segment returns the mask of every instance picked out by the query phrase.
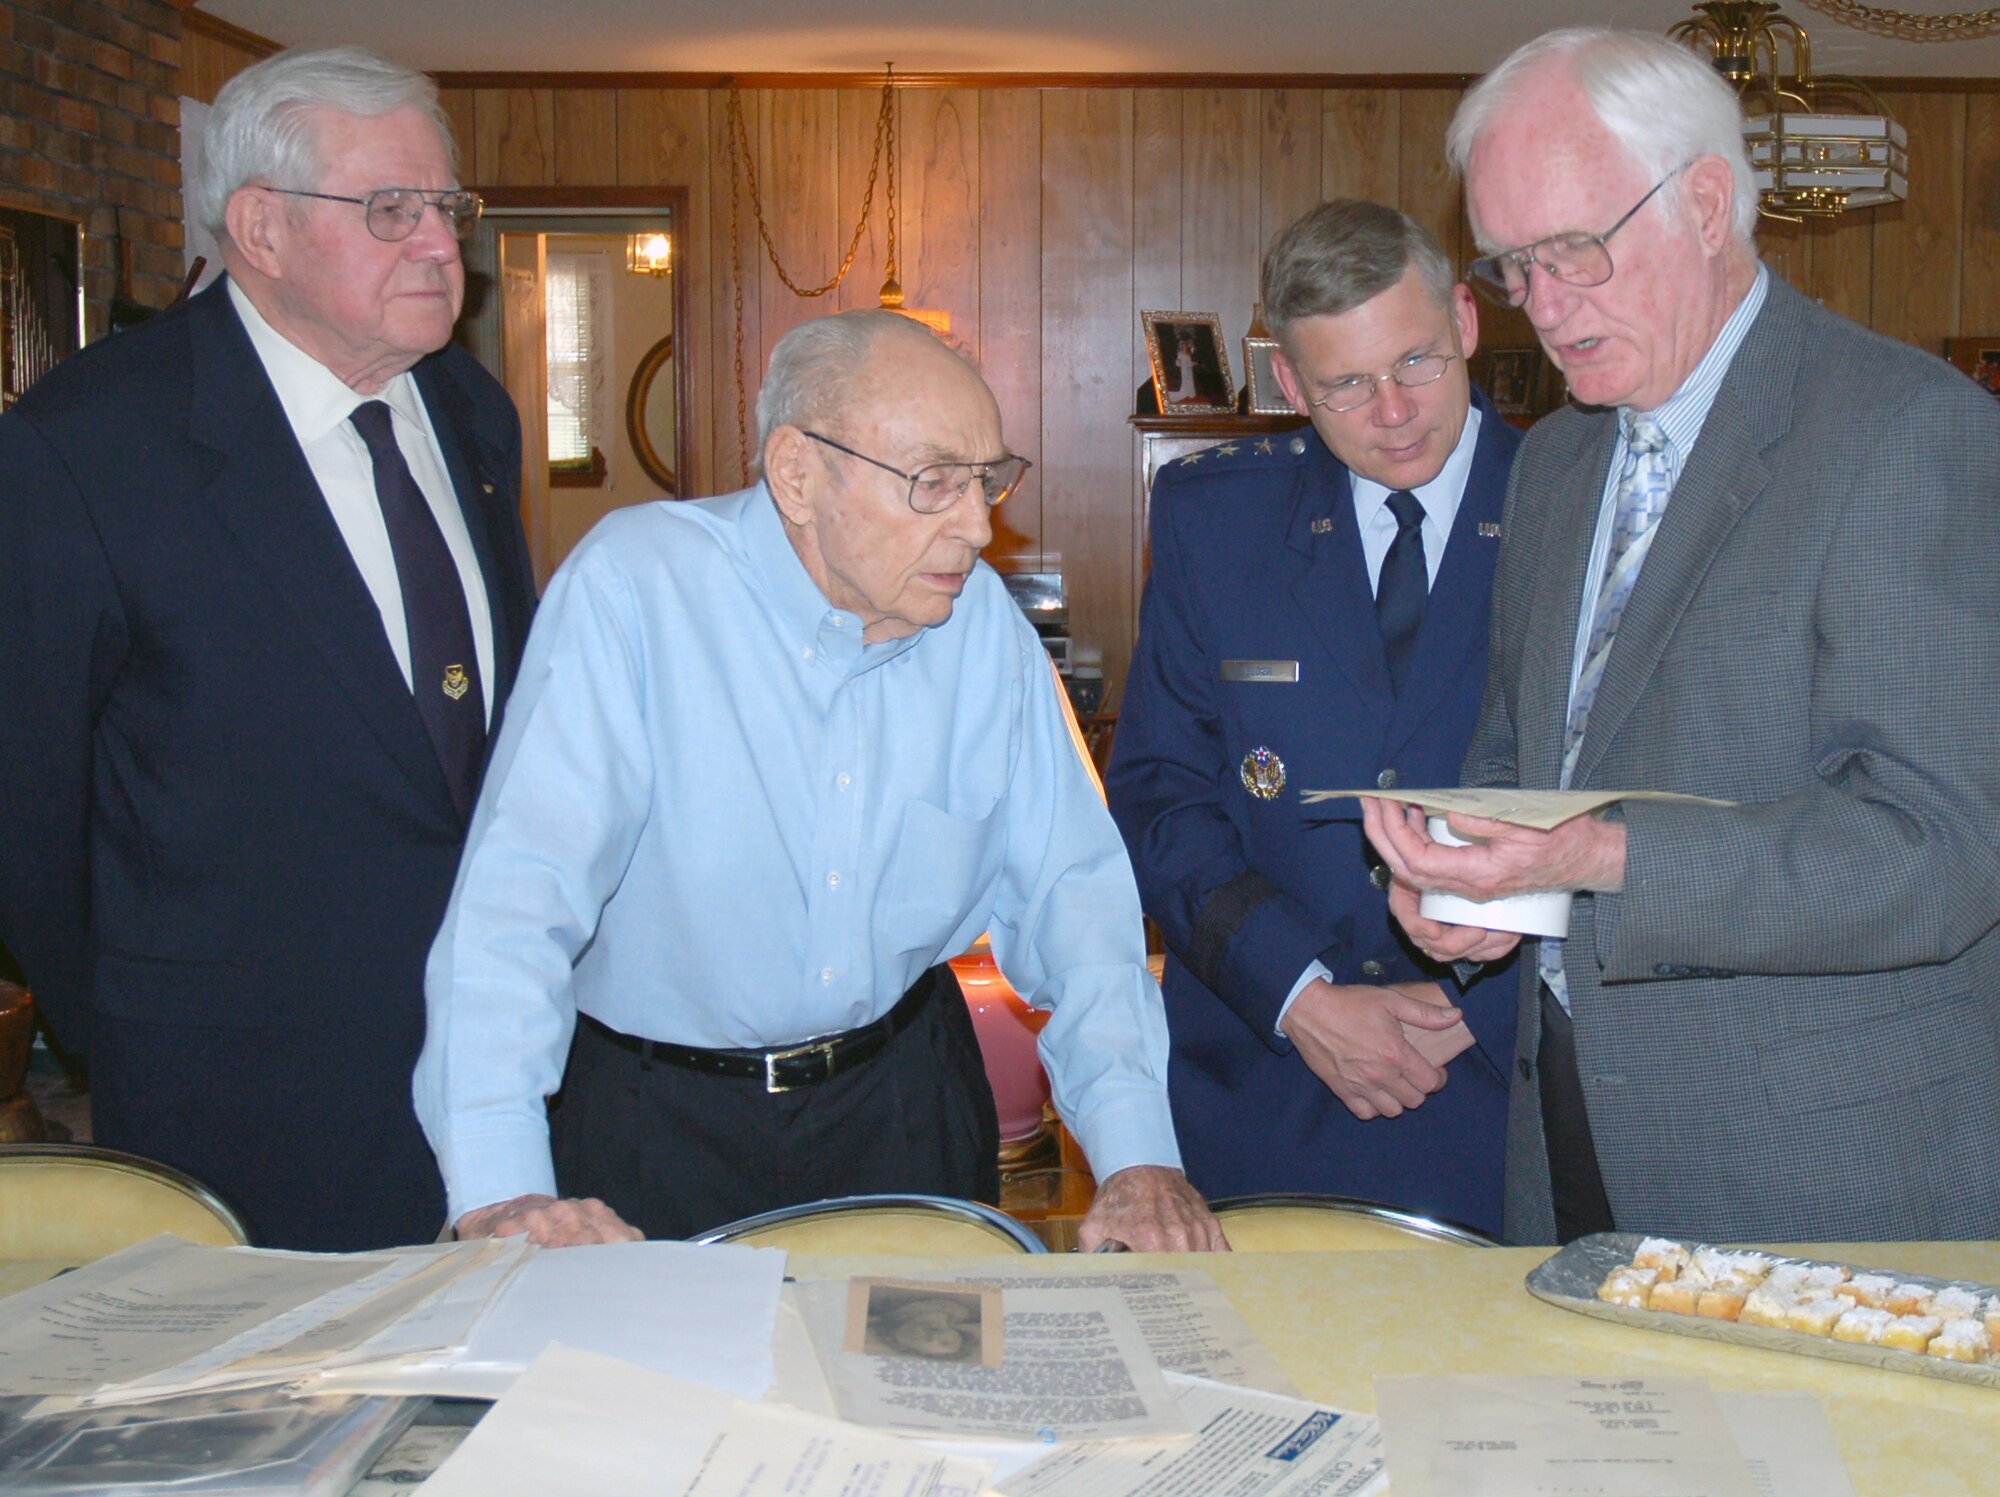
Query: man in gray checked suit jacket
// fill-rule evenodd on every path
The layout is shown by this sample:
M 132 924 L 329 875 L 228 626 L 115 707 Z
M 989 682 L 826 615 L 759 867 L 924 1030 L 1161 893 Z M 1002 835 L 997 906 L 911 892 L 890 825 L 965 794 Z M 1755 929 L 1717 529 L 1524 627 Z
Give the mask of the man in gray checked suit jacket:
M 1613 1227 L 1723 1241 L 2000 1237 L 2000 436 L 1994 400 L 1940 362 L 1819 309 L 1759 266 L 1750 236 L 1756 213 L 1731 93 L 1694 55 L 1656 36 L 1573 30 L 1529 42 L 1467 96 L 1448 137 L 1482 251 L 1472 276 L 1527 312 L 1579 403 L 1536 426 L 1517 459 L 1505 515 L 1486 697 L 1464 770 L 1470 784 L 1687 792 L 1735 802 L 1726 808 L 1640 801 L 1542 833 L 1453 818 L 1484 845 L 1444 848 L 1410 814 L 1367 802 L 1368 829 L 1397 877 L 1393 906 L 1419 946 L 1442 958 L 1489 960 L 1517 938 L 1422 919 L 1414 891 L 1434 887 L 1477 899 L 1533 889 L 1579 889 L 1567 940 L 1525 954 L 1517 1065 L 1510 1105 L 1505 1216 L 1510 1240 L 1546 1242 Z

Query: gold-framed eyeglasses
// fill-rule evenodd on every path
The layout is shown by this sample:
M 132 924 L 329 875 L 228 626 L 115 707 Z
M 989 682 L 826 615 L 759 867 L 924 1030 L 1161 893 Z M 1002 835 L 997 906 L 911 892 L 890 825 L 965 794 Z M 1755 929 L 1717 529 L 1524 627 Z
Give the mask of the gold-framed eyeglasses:
M 1469 278 L 1483 294 L 1505 306 L 1520 307 L 1528 298 L 1532 266 L 1538 266 L 1553 280 L 1576 287 L 1593 287 L 1610 281 L 1616 269 L 1607 244 L 1672 179 L 1692 163 L 1684 163 L 1663 176 L 1616 223 L 1599 235 L 1575 232 L 1553 235 L 1528 245 L 1475 259 L 1468 268 Z
M 941 513 L 956 504 L 977 480 L 988 507 L 996 506 L 1016 490 L 1032 464 L 1027 458 L 1010 454 L 992 461 L 976 463 L 948 462 L 929 464 L 910 474 L 811 430 L 799 428 L 806 437 L 887 472 L 909 484 L 907 497 L 912 510 L 925 515 Z
M 1308 404 L 1337 414 L 1358 409 L 1372 401 L 1380 384 L 1388 379 L 1405 389 L 1415 389 L 1435 382 L 1443 376 L 1458 354 L 1427 353 L 1406 357 L 1382 375 L 1353 374 L 1331 382 L 1320 396 L 1309 399 Z
M 376 239 L 392 243 L 407 240 L 416 232 L 426 207 L 434 209 L 461 241 L 469 236 L 483 211 L 483 200 L 477 192 L 464 188 L 432 193 L 419 189 L 394 187 L 379 189 L 359 197 L 266 186 L 267 191 L 284 195 L 363 205 L 366 228 Z

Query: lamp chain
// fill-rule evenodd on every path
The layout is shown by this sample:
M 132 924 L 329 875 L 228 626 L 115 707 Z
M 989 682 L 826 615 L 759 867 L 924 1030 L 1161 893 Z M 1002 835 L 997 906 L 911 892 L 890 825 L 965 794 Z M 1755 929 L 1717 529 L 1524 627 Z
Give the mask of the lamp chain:
M 889 161 L 887 262 L 892 274 L 895 263 L 895 193 L 893 64 L 889 64 L 885 74 L 870 167 L 860 213 L 844 257 L 830 279 L 815 287 L 800 286 L 783 266 L 762 206 L 754 158 L 751 154 L 738 86 L 731 82 L 727 98 L 731 185 L 731 240 L 734 316 L 734 368 L 739 459 L 746 482 L 749 472 L 743 327 L 743 290 L 739 198 L 746 184 L 750 205 L 761 242 L 781 283 L 796 296 L 809 299 L 823 296 L 839 288 L 852 266 L 868 222 L 874 193 L 886 146 Z
M 1910 12 L 1864 4 L 1856 0 L 1803 0 L 1809 7 L 1821 11 L 1854 28 L 1921 41 L 1962 39 L 2000 27 L 2000 8 L 1981 11 L 1931 14 Z

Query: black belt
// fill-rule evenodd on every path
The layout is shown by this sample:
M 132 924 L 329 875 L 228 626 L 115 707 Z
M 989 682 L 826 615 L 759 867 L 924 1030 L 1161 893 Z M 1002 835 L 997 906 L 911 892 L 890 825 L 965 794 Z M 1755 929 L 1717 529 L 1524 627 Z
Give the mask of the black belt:
M 824 1082 L 836 1074 L 870 1060 L 919 1014 L 937 985 L 934 968 L 922 974 L 888 1013 L 867 1025 L 772 1050 L 698 1048 L 624 1034 L 588 1015 L 579 1015 L 582 1022 L 613 1045 L 639 1056 L 643 1062 L 658 1060 L 711 1075 L 763 1080 L 766 1092 L 779 1093 Z

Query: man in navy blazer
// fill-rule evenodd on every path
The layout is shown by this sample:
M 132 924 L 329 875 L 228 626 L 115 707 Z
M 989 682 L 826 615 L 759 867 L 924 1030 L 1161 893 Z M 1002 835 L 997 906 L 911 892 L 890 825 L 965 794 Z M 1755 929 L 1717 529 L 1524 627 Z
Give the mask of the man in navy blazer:
M 1317 207 L 1280 234 L 1263 263 L 1263 311 L 1280 344 L 1273 366 L 1286 397 L 1312 424 L 1290 435 L 1235 441 L 1186 457 L 1158 474 L 1151 501 L 1151 568 L 1107 786 L 1149 913 L 1165 934 L 1173 1109 L 1190 1180 L 1211 1197 L 1294 1191 L 1356 1196 L 1498 1232 L 1514 1013 L 1510 983 L 1484 976 L 1465 990 L 1414 952 L 1387 913 L 1385 871 L 1369 852 L 1356 803 L 1304 806 L 1302 789 L 1454 785 L 1484 688 L 1490 594 L 1507 476 L 1518 436 L 1470 384 L 1465 363 L 1477 344 L 1475 304 L 1432 237 L 1401 212 L 1346 199 Z
M 458 235 L 477 215 L 477 199 L 460 191 L 433 84 L 372 54 L 346 50 L 276 57 L 238 76 L 217 100 L 190 206 L 217 231 L 229 277 L 200 296 L 56 367 L 0 423 L 0 922 L 61 1042 L 89 1051 L 95 1140 L 179 1166 L 219 1190 L 263 1244 L 334 1251 L 432 1239 L 445 1219 L 439 1175 L 413 1114 L 409 1078 L 423 1038 L 422 968 L 453 879 L 487 733 L 510 686 L 534 601 L 518 518 L 520 429 L 502 389 L 448 339 L 464 287 Z M 389 444 L 378 451 L 361 432 L 371 405 Z

